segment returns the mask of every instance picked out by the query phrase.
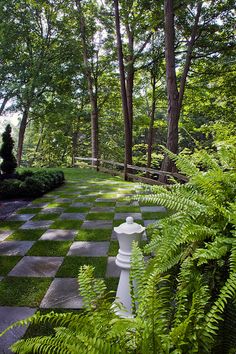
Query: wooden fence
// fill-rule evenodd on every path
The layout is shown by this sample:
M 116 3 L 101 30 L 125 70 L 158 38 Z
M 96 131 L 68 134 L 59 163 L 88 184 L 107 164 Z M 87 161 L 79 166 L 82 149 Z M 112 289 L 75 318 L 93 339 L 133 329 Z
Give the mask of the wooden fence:
M 149 168 L 141 167 L 127 164 L 128 173 L 126 173 L 125 179 L 134 180 L 154 185 L 155 184 L 162 185 L 166 185 L 158 180 L 159 176 L 163 176 L 168 179 L 173 178 L 181 181 L 182 182 L 187 182 L 188 178 L 185 176 L 176 172 L 177 173 L 171 173 L 166 171 L 162 171 Z M 114 175 L 119 175 L 124 177 L 124 163 L 120 163 L 115 161 L 99 159 L 91 158 L 79 157 L 75 157 L 75 160 L 80 161 L 84 161 L 88 163 L 90 167 L 94 168 L 98 171 L 105 172 Z

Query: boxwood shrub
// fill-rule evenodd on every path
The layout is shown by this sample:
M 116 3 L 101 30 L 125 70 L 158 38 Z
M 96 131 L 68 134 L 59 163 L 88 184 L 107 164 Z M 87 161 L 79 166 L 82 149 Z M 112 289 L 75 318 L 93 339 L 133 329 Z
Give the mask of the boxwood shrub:
M 63 184 L 64 180 L 64 173 L 59 170 L 50 170 L 52 171 L 45 170 L 35 171 L 25 170 L 17 174 L 17 179 L 7 179 L 0 181 L 0 199 L 15 198 L 24 198 L 37 197 Z

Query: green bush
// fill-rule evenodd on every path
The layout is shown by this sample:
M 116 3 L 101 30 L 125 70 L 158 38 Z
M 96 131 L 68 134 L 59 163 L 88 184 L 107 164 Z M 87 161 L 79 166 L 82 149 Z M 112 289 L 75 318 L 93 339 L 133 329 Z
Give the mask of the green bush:
M 2 140 L 3 142 L 0 151 L 0 156 L 3 160 L 0 166 L 1 169 L 4 174 L 10 174 L 14 173 L 16 166 L 17 168 L 17 163 L 13 153 L 14 142 L 11 136 L 11 126 L 8 124 L 3 134 L 2 135 Z
M 0 198 L 2 199 L 22 197 L 38 197 L 54 188 L 60 186 L 64 181 L 64 173 L 58 170 L 50 171 L 45 170 L 33 172 L 33 171 L 26 170 L 18 174 L 18 179 L 7 179 L 0 182 Z

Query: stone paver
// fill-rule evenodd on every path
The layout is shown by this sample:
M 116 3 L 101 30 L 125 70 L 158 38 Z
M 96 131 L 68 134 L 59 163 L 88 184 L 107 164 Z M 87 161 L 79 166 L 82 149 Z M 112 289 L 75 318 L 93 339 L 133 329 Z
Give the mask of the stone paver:
M 166 212 L 166 208 L 161 206 L 142 206 L 140 207 L 141 211 L 142 212 Z
M 97 256 L 106 256 L 109 248 L 109 242 L 93 242 L 80 241 L 76 242 L 73 242 L 69 250 L 67 255 L 70 256 Z
M 36 309 L 34 308 L 22 307 L 16 307 L 2 306 L 4 307 L 0 307 L 0 333 L 6 328 L 15 322 L 26 318 L 33 315 L 36 311 Z M 0 339 L 0 353 L 4 354 L 8 354 L 12 353 L 9 348 L 11 345 L 22 337 L 26 331 L 27 327 L 21 327 L 23 326 L 19 327 L 15 327 L 10 330 L 3 335 Z
M 108 212 L 111 213 L 115 211 L 115 207 L 101 207 L 98 206 L 91 208 L 89 212 L 91 213 L 95 213 L 100 212 L 104 213 Z
M 59 241 L 63 241 L 72 240 L 74 239 L 77 232 L 77 230 L 70 230 L 52 229 L 48 229 L 40 238 L 40 240 L 44 240 Z
M 54 207 L 56 208 L 52 207 L 52 208 L 47 207 L 43 209 L 42 209 L 39 214 L 47 214 L 62 213 L 64 210 L 64 208 L 60 207 Z
M 13 214 L 6 219 L 9 221 L 27 221 L 31 219 L 36 215 L 34 214 Z
M 2 241 L 0 244 L 0 255 L 14 256 L 18 255 L 20 256 L 24 256 L 34 243 L 34 241 Z
M 78 283 L 76 278 L 55 278 L 51 284 L 40 305 L 41 308 L 57 308 L 74 309 L 78 309 L 82 308 L 83 303 L 82 302 L 82 298 L 79 294 L 78 289 Z
M 157 220 L 144 220 L 144 226 L 146 227 L 150 225 L 151 224 L 153 224 L 157 222 Z
M 72 203 L 71 206 L 74 207 L 90 207 L 94 204 L 93 203 L 87 202 L 74 202 L 76 203 Z
M 107 278 L 112 277 L 119 277 L 120 275 L 121 269 L 116 265 L 115 261 L 116 257 L 108 257 L 107 268 L 105 277 L 106 276 Z
M 3 241 L 8 237 L 15 231 L 11 230 L 8 230 L 6 231 L 0 231 L 0 241 Z
M 85 220 L 86 214 L 84 213 L 63 213 L 60 215 L 60 219 L 63 220 Z
M 38 221 L 29 221 L 23 224 L 20 228 L 21 229 L 46 229 L 50 227 L 50 225 L 55 221 L 47 220 L 42 220 Z
M 8 276 L 36 277 L 54 277 L 59 267 L 63 261 L 63 257 L 49 257 L 29 256 L 24 256 L 11 271 Z
M 84 229 L 108 229 L 112 228 L 112 221 L 108 220 L 96 220 L 88 221 L 90 220 L 85 220 L 82 225 L 81 228 Z
M 134 220 L 142 220 L 142 214 L 140 213 L 115 213 L 114 221 L 115 220 L 123 220 L 125 221 L 127 217 L 131 216 L 132 218 L 133 216 Z

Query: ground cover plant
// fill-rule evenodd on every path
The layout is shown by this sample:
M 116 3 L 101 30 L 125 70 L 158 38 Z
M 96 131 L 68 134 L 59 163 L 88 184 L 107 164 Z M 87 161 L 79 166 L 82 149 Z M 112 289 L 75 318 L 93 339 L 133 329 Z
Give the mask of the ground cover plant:
M 55 326 L 54 336 L 31 338 L 17 343 L 12 347 L 15 352 L 22 353 L 32 350 L 45 354 L 51 348 L 57 353 L 65 351 L 69 353 L 205 353 L 234 353 L 236 348 L 234 323 L 236 316 L 235 300 L 236 288 L 236 245 L 235 241 L 236 209 L 235 203 L 236 181 L 235 161 L 236 151 L 235 145 L 219 144 L 217 152 L 210 154 L 205 151 L 196 152 L 190 159 L 183 156 L 177 157 L 171 154 L 177 165 L 189 178 L 189 182 L 184 185 L 177 184 L 167 188 L 158 186 L 145 188 L 150 193 L 142 197 L 142 202 L 166 206 L 173 214 L 160 220 L 156 227 L 152 227 L 151 241 L 144 250 L 154 255 L 146 267 L 141 249 L 134 244 L 132 260 L 132 279 L 136 281 L 137 290 L 133 292 L 133 319 L 122 319 L 116 316 L 110 303 L 110 295 L 106 293 L 105 283 L 100 279 L 94 279 L 93 268 L 84 266 L 79 274 L 80 291 L 84 298 L 85 311 L 79 315 L 74 313 L 58 314 L 51 313 L 44 316 L 36 315 L 27 321 L 34 324 L 48 322 Z

